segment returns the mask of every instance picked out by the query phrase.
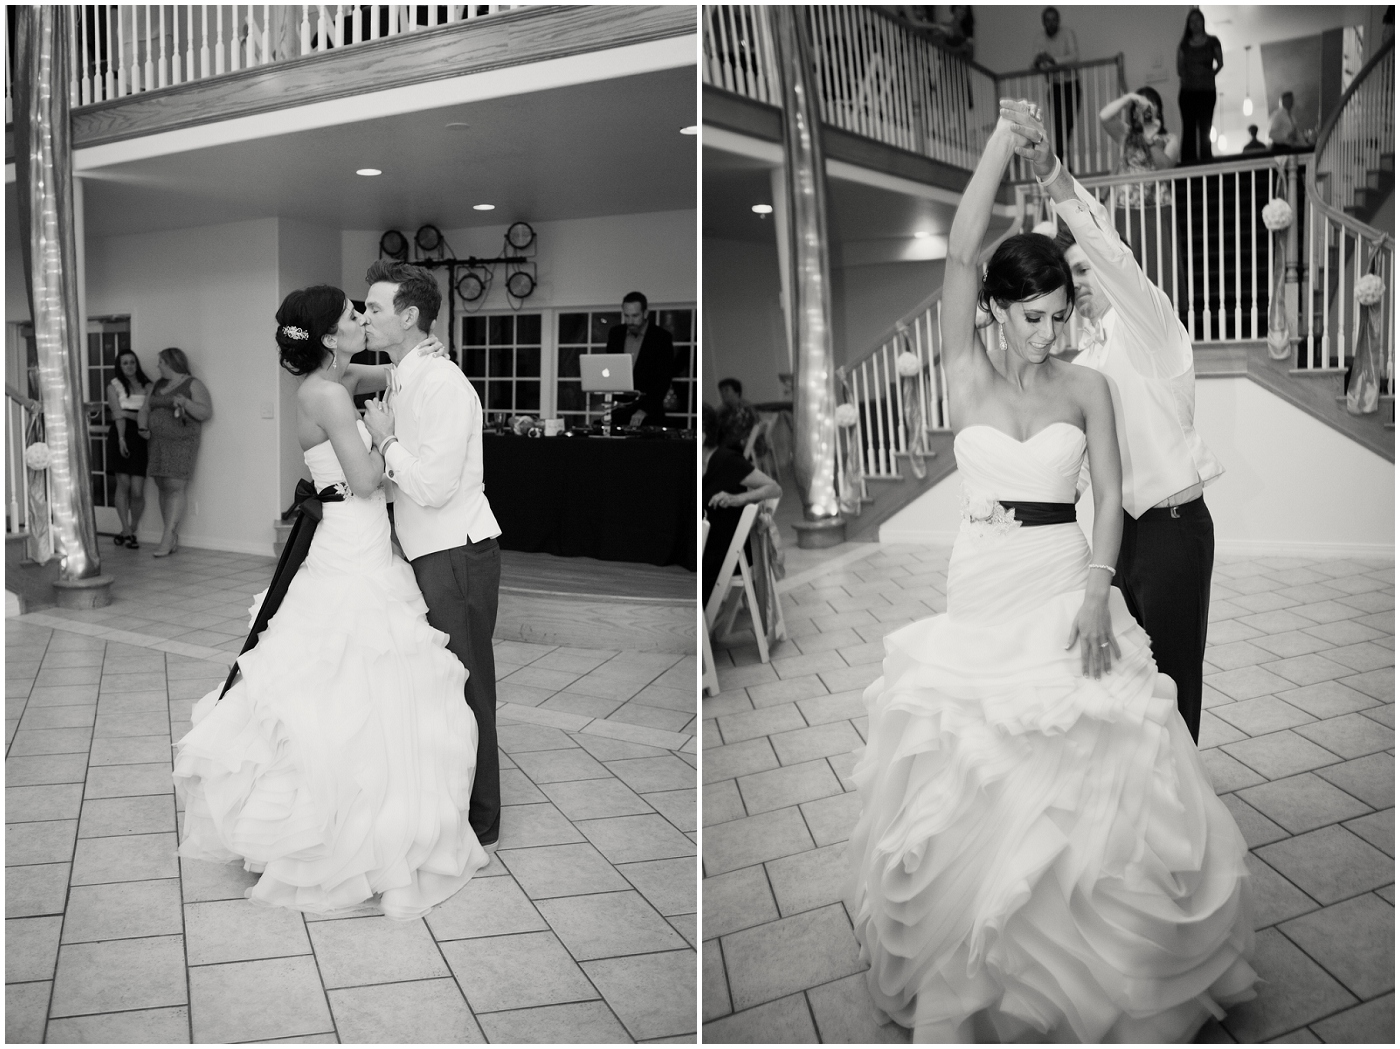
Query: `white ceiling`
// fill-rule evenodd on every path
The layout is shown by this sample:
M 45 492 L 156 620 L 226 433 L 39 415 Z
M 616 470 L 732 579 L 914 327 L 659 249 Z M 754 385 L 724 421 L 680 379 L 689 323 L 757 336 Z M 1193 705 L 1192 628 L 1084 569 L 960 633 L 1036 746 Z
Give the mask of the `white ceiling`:
M 446 229 L 505 224 L 518 218 L 539 221 L 696 208 L 696 137 L 679 135 L 679 128 L 696 124 L 695 68 L 690 66 L 457 105 L 116 164 L 84 173 L 86 234 L 97 236 L 175 229 L 263 217 L 288 217 L 341 229 L 413 229 L 427 222 Z M 12 184 L 7 186 L 7 220 L 15 220 Z M 380 168 L 380 177 L 356 176 L 356 168 Z M 494 212 L 473 211 L 476 203 L 496 204 Z M 467 123 L 468 129 L 447 129 L 454 121 Z

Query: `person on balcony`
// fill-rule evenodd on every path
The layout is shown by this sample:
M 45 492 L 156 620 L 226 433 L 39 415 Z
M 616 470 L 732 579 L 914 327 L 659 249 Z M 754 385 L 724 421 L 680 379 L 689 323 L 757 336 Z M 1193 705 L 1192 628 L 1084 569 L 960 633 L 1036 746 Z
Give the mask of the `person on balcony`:
M 1112 381 L 1119 443 L 1125 449 L 1122 485 L 1122 539 L 1114 580 L 1134 617 L 1150 635 L 1156 664 L 1176 682 L 1179 709 L 1194 738 L 1199 738 L 1203 667 L 1214 552 L 1213 522 L 1202 492 L 1225 471 L 1194 427 L 1194 361 L 1191 341 L 1166 293 L 1151 283 L 1114 231 L 1104 208 L 1065 171 L 1048 147 L 1048 138 L 1038 120 L 1022 115 L 1016 132 L 1035 146 L 1034 173 L 1051 198 L 1063 227 L 1060 235 L 1076 284 L 1076 305 L 1091 327 L 1075 363 L 1099 370 Z
M 862 807 L 850 840 L 847 908 L 868 969 L 866 983 L 879 1012 L 912 1029 L 914 1043 L 1050 1042 L 1105 1043 L 1188 1041 L 1222 1007 L 1255 997 L 1247 847 L 1229 811 L 1216 795 L 1174 701 L 1174 685 L 1153 661 L 1149 640 L 1111 584 L 1121 535 L 1119 446 L 1109 377 L 1053 358 L 1048 351 L 1074 307 L 1071 269 L 1055 243 L 1033 232 L 1002 239 L 983 272 L 980 257 L 999 183 L 1014 152 L 1033 160 L 1013 128 L 1024 104 L 1007 101 L 949 231 L 940 337 L 965 509 L 947 568 L 946 611 L 885 635 L 883 673 L 863 694 L 869 725 L 851 775 Z M 1075 518 L 1075 487 L 1085 464 L 1093 477 L 1096 510 L 1091 547 Z M 974 333 L 979 302 L 997 318 L 1005 371 L 996 370 Z
M 1294 98 L 1293 91 L 1284 91 L 1281 96 L 1279 106 L 1270 118 L 1269 133 L 1273 152 L 1291 152 L 1306 146 L 1305 138 L 1298 127 L 1293 114 Z
M 1265 153 L 1269 152 L 1269 146 L 1258 139 L 1258 125 L 1248 125 L 1248 130 L 1250 137 L 1248 142 L 1242 147 L 1241 152 L 1242 155 Z
M 109 426 L 106 453 L 106 471 L 114 476 L 114 497 L 121 528 L 115 539 L 116 545 L 138 550 L 137 529 L 145 507 L 145 484 L 148 462 L 148 442 L 138 431 L 139 413 L 153 387 L 134 351 L 125 348 L 117 356 L 117 374 L 109 383 L 107 396 L 111 422 Z
M 1099 113 L 1100 124 L 1118 144 L 1122 149 L 1113 174 L 1148 174 L 1175 167 L 1180 154 L 1180 139 L 1165 129 L 1161 96 L 1149 85 L 1109 103 Z M 1158 206 L 1162 208 L 1161 225 L 1170 237 L 1175 228 L 1171 208 L 1173 201 L 1169 185 L 1154 180 L 1129 183 L 1116 188 L 1115 226 L 1153 282 L 1161 284 L 1157 270 Z M 1164 268 L 1171 265 L 1167 258 Z
M 1052 106 L 1052 126 L 1054 131 L 1057 155 L 1065 157 L 1067 164 L 1072 153 L 1072 135 L 1080 93 L 1079 79 L 1075 72 L 1056 72 L 1057 67 L 1078 62 L 1079 56 L 1077 41 L 1073 30 L 1061 26 L 1060 12 L 1052 6 L 1044 9 L 1042 13 L 1043 36 L 1039 41 L 1039 49 L 1033 60 L 1033 68 L 1045 73 L 1050 83 Z
M 1204 17 L 1199 8 L 1194 8 L 1188 13 L 1185 30 L 1177 51 L 1177 71 L 1180 79 L 1179 104 L 1183 125 L 1182 164 L 1191 165 L 1210 161 L 1212 157 L 1210 134 L 1217 95 L 1215 77 L 1223 66 L 1222 48 L 1218 38 L 1206 33 Z

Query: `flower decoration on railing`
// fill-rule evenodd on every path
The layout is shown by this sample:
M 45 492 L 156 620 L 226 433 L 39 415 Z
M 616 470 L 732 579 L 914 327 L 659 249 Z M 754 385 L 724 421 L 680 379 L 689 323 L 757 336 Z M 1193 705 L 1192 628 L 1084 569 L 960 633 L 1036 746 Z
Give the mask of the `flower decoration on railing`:
M 1355 298 L 1362 306 L 1374 306 L 1380 303 L 1385 295 L 1385 284 L 1381 277 L 1373 273 L 1368 273 L 1358 281 L 1355 290 Z
M 911 378 L 917 376 L 921 370 L 921 366 L 917 356 L 909 350 L 905 350 L 896 357 L 896 369 L 899 375 L 904 378 Z
M 1385 297 L 1386 289 L 1383 279 L 1375 273 L 1367 273 L 1358 280 L 1354 292 L 1357 302 L 1363 307 L 1360 327 L 1346 392 L 1346 410 L 1353 415 L 1373 414 L 1379 410 L 1381 371 L 1378 358 L 1384 358 L 1384 340 L 1381 328 L 1382 311 L 1378 308 Z
M 1288 229 L 1293 223 L 1293 209 L 1286 199 L 1279 198 L 1273 198 L 1265 204 L 1261 210 L 1261 217 L 1267 229 L 1277 232 Z
M 37 471 L 47 470 L 51 462 L 51 454 L 46 442 L 34 442 L 27 446 L 24 453 L 24 458 L 27 468 Z
M 852 404 L 841 404 L 835 408 L 835 421 L 837 425 L 848 429 L 857 425 L 859 418 L 857 408 Z

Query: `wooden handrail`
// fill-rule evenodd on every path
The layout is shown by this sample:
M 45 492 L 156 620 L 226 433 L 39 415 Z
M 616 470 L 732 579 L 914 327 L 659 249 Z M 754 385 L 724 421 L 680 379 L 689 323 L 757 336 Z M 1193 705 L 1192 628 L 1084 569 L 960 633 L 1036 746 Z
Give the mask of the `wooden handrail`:
M 1323 199 L 1318 186 L 1318 174 L 1314 163 L 1309 169 L 1304 183 L 1308 200 L 1326 216 L 1364 239 L 1388 248 L 1394 248 L 1394 237 L 1357 219 Z M 1384 41 L 1379 49 L 1357 74 L 1341 97 L 1337 106 L 1324 123 L 1316 140 L 1315 155 L 1321 155 L 1348 103 L 1376 67 L 1389 55 L 1393 55 L 1394 37 Z

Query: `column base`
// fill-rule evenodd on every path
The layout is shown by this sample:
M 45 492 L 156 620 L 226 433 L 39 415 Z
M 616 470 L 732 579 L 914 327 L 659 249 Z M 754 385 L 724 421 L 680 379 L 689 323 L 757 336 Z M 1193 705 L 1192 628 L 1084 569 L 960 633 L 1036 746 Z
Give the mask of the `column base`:
M 56 580 L 53 585 L 57 607 L 73 609 L 94 609 L 108 606 L 111 602 L 111 587 L 115 580 L 115 576 L 99 575 L 78 580 Z
M 846 522 L 843 516 L 838 516 L 811 521 L 805 520 L 793 523 L 798 535 L 798 548 L 803 549 L 821 549 L 843 544 L 846 540 Z

